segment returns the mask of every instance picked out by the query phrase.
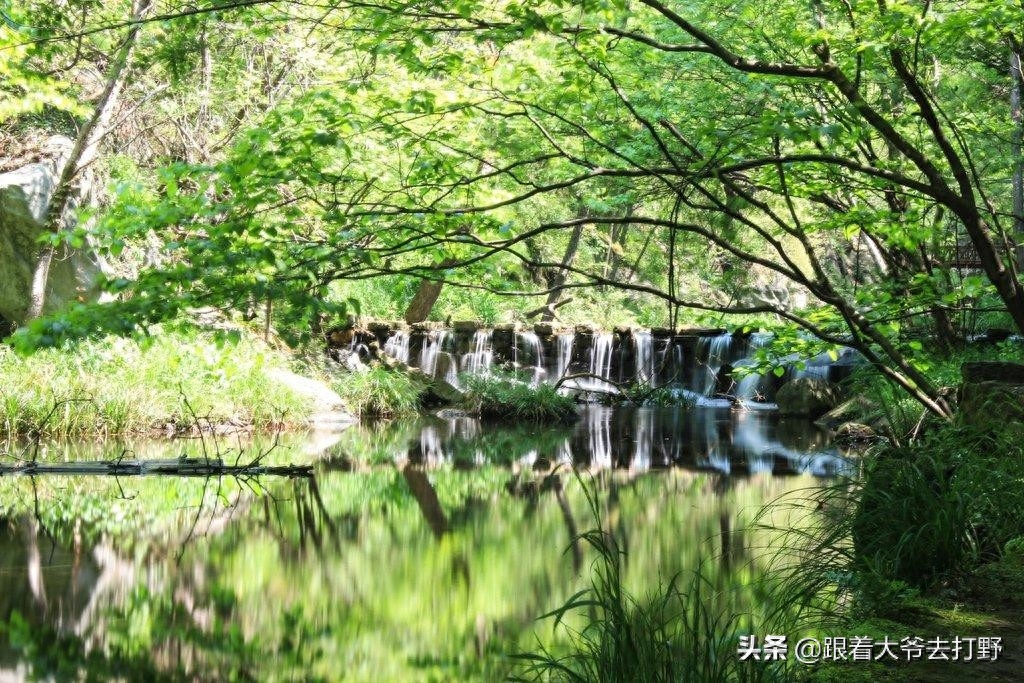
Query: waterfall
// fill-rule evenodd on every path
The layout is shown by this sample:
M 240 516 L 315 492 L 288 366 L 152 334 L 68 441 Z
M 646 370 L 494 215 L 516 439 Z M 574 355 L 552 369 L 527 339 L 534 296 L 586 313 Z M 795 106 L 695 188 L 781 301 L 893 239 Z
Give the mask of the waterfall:
M 582 390 L 608 390 L 614 388 L 606 381 L 610 378 L 613 344 L 614 336 L 610 333 L 602 333 L 593 335 L 593 344 L 589 351 L 590 361 L 588 371 L 593 377 L 584 380 Z
M 493 330 L 477 329 L 472 339 L 472 350 L 463 355 L 460 361 L 460 367 L 463 372 L 478 375 L 489 374 L 493 361 Z
M 555 382 L 566 375 L 571 359 L 575 334 L 570 332 L 558 335 L 556 339 L 556 360 L 553 375 L 548 378 Z
M 639 384 L 656 385 L 656 379 L 653 348 L 653 335 L 648 331 L 636 331 L 632 334 L 635 353 L 635 370 L 634 381 Z
M 672 385 L 677 386 L 681 385 L 685 373 L 683 351 L 683 347 L 670 337 L 665 339 L 662 347 L 655 352 L 656 361 L 652 370 L 652 378 L 655 386 L 661 386 Z
M 384 347 L 384 353 L 405 364 L 409 364 L 409 352 L 410 336 L 407 330 L 396 330 L 386 341 Z
M 517 332 L 514 347 L 514 365 L 515 369 L 528 368 L 532 371 L 531 384 L 537 386 L 544 378 L 545 370 L 543 349 L 538 335 L 532 332 Z
M 424 338 L 419 361 L 419 367 L 426 375 L 432 375 L 436 367 L 437 358 L 449 333 L 442 330 L 442 331 L 430 331 Z
M 713 337 L 702 336 L 698 340 L 696 350 L 695 365 L 693 371 L 693 380 L 691 384 L 691 390 L 703 396 L 708 396 L 713 392 L 718 372 L 723 364 L 731 360 L 730 354 L 733 346 L 733 336 L 727 332 Z
M 739 399 L 746 402 L 756 402 L 765 403 L 770 389 L 768 378 L 761 374 L 752 372 L 745 375 L 738 380 L 735 390 L 735 396 Z M 745 357 L 735 363 L 735 367 L 750 367 L 754 365 L 753 357 L 758 349 L 768 346 L 771 342 L 772 338 L 771 334 L 755 333 L 748 338 L 748 349 Z

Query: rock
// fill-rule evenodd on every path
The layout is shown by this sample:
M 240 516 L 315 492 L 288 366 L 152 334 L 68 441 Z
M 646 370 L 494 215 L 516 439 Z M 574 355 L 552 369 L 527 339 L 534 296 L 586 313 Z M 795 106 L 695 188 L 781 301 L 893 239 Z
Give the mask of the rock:
M 22 323 L 28 308 L 32 276 L 39 251 L 38 239 L 44 231 L 43 221 L 51 197 L 73 143 L 67 138 L 56 136 L 48 140 L 47 161 L 29 164 L 16 170 L 0 175 L 0 280 L 0 318 L 10 323 Z M 73 301 L 95 301 L 101 294 L 96 282 L 107 265 L 96 255 L 77 250 L 66 251 L 55 252 L 49 275 L 45 312 L 51 312 Z M 73 205 L 65 220 L 68 227 L 73 227 Z
M 309 423 L 314 430 L 339 431 L 348 427 L 357 422 L 357 418 L 348 412 L 343 400 L 336 392 L 323 382 L 299 375 L 288 370 L 280 369 L 269 369 L 267 373 L 268 378 L 286 387 L 303 398 L 310 404 L 311 412 Z
M 474 417 L 473 414 L 466 410 L 454 408 L 444 408 L 435 412 L 434 415 L 440 419 L 449 420 Z
M 855 396 L 829 411 L 816 420 L 815 424 L 820 427 L 831 430 L 836 430 L 842 425 L 849 422 L 871 423 L 880 412 L 878 406 L 873 402 L 861 396 Z
M 811 377 L 804 377 L 792 380 L 783 385 L 776 394 L 776 402 L 779 407 L 779 414 L 784 415 L 817 418 L 836 407 L 840 401 L 840 393 L 838 387 L 832 383 L 822 379 Z
M 344 368 L 347 372 L 368 372 L 371 368 L 361 360 L 358 352 L 347 349 L 332 349 L 330 356 Z
M 541 337 L 547 337 L 552 336 L 554 332 L 554 328 L 551 323 L 539 322 L 534 325 L 534 333 Z
M 866 443 L 878 439 L 876 432 L 869 426 L 864 424 L 853 422 L 847 422 L 839 427 L 836 431 L 833 442 L 839 445 L 845 445 Z
M 475 321 L 460 321 L 462 320 L 452 322 L 452 329 L 456 332 L 470 333 L 474 332 L 479 328 L 479 324 Z

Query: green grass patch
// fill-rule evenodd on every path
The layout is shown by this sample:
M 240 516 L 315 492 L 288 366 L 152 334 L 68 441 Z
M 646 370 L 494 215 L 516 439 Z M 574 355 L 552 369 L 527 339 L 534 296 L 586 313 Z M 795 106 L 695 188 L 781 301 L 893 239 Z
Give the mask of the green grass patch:
M 141 341 L 120 338 L 86 341 L 69 348 L 40 350 L 26 357 L 0 345 L 0 430 L 5 436 L 87 437 L 142 433 L 171 424 L 178 426 L 192 425 L 195 417 L 215 424 L 228 422 L 260 428 L 303 422 L 309 411 L 300 398 L 266 377 L 265 369 L 287 366 L 288 356 L 270 349 L 260 342 L 243 338 L 234 340 L 209 332 L 179 329 Z
M 420 406 L 420 399 L 426 387 L 422 381 L 404 372 L 389 370 L 381 366 L 375 366 L 364 372 L 353 372 L 335 376 L 332 380 L 332 387 L 344 400 L 349 409 L 361 417 L 392 418 L 416 413 Z
M 534 386 L 508 375 L 470 376 L 462 378 L 468 407 L 485 419 L 516 422 L 521 421 L 552 424 L 569 424 L 578 417 L 574 400 L 569 396 L 559 394 L 552 385 L 544 384 Z

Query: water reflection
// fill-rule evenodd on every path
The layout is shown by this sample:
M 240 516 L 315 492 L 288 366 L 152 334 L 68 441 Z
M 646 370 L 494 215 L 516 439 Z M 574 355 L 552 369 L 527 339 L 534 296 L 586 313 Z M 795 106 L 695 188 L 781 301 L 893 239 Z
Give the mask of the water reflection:
M 138 477 L 120 480 L 84 477 L 0 478 L 0 680 L 43 678 L 151 679 L 499 680 L 508 673 L 507 653 L 535 645 L 534 621 L 581 588 L 591 565 L 587 548 L 570 540 L 595 522 L 580 481 L 556 465 L 578 464 L 592 470 L 602 522 L 629 552 L 627 583 L 640 595 L 664 577 L 703 565 L 718 590 L 735 584 L 763 566 L 760 549 L 773 546 L 765 531 L 746 528 L 751 515 L 783 492 L 810 485 L 804 477 L 773 477 L 769 472 L 819 472 L 814 459 L 841 459 L 809 425 L 717 411 L 693 414 L 659 410 L 615 411 L 594 407 L 571 430 L 496 428 L 463 418 L 354 428 L 323 454 L 314 479 L 249 481 Z M 274 457 L 297 460 L 305 446 L 291 442 Z M 756 596 L 750 590 L 735 597 L 737 609 L 754 609 Z M 168 457 L 184 448 L 173 443 L 150 457 Z M 536 637 L 552 638 L 549 627 Z
M 481 425 L 476 419 L 464 418 L 429 420 L 410 432 L 407 443 L 397 443 L 391 456 L 398 461 L 406 460 L 429 468 L 446 465 L 479 466 L 485 463 L 516 464 L 527 467 L 561 464 L 596 470 L 615 468 L 637 472 L 670 467 L 735 474 L 791 474 L 810 473 L 816 476 L 832 476 L 849 468 L 849 462 L 839 450 L 829 445 L 828 434 L 805 420 L 785 420 L 770 412 L 705 409 L 686 411 L 664 408 L 615 408 L 587 406 L 575 428 L 568 429 Z M 392 425 L 389 429 L 408 430 L 407 426 Z

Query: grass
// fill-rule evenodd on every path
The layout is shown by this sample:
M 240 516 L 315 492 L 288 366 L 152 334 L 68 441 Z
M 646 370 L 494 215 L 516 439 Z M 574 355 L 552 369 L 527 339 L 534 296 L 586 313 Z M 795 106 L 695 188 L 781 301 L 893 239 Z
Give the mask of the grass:
M 344 400 L 349 409 L 361 417 L 388 418 L 410 415 L 418 412 L 421 397 L 426 388 L 423 382 L 406 373 L 389 370 L 381 366 L 375 366 L 364 372 L 353 372 L 335 376 L 332 380 L 332 387 Z
M 70 348 L 41 350 L 26 357 L 0 345 L 0 430 L 6 437 L 96 437 L 143 433 L 172 426 L 193 425 L 196 417 L 214 424 L 229 423 L 260 428 L 302 422 L 308 411 L 299 397 L 267 378 L 264 369 L 287 366 L 288 357 L 250 339 L 231 340 L 213 333 L 194 330 L 168 331 L 142 342 L 119 338 L 87 341 Z
M 499 421 L 556 424 L 569 424 L 577 419 L 576 405 L 572 398 L 558 393 L 553 385 L 543 384 L 534 386 L 508 375 L 472 375 L 462 378 L 468 406 L 473 412 L 478 412 L 481 418 Z

